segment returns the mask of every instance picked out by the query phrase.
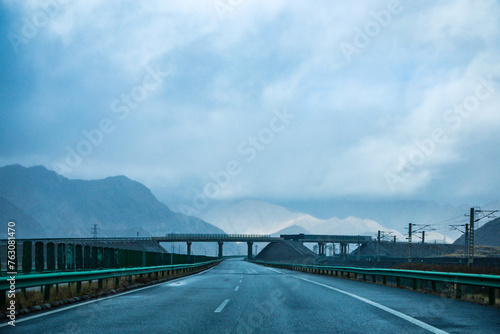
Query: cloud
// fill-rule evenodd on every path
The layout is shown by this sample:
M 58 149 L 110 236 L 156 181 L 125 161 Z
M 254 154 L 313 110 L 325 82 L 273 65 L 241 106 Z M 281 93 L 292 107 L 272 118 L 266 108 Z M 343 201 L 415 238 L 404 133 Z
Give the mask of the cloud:
M 464 104 L 484 78 L 496 86 L 500 79 L 498 34 L 500 7 L 496 1 L 449 1 L 436 3 L 404 2 L 385 24 L 379 19 L 388 9 L 388 3 L 358 2 L 351 4 L 336 2 L 305 3 L 300 1 L 213 1 L 151 2 L 59 1 L 46 23 L 37 28 L 37 34 L 17 46 L 17 54 L 8 36 L 13 33 L 22 34 L 23 25 L 44 11 L 39 2 L 2 2 L 2 56 L 0 66 L 5 79 L 0 79 L 2 122 L 0 163 L 43 164 L 52 169 L 55 162 L 65 164 L 70 151 L 85 148 L 88 135 L 108 121 L 113 130 L 103 134 L 66 176 L 74 178 L 98 178 L 122 173 L 147 184 L 163 197 L 175 202 L 191 201 L 194 189 L 202 189 L 211 180 L 210 173 L 224 170 L 230 161 L 236 160 L 243 169 L 219 195 L 225 197 L 267 197 L 290 198 L 352 196 L 411 196 L 428 199 L 438 196 L 499 196 L 489 180 L 498 181 L 495 171 L 499 124 L 499 87 L 467 117 L 453 111 L 457 104 Z M 249 163 L 237 148 L 269 126 L 274 111 L 286 109 L 297 117 L 274 137 Z M 427 143 L 440 128 L 446 135 L 415 164 L 422 143 Z M 358 43 L 366 33 L 365 44 L 347 60 L 340 45 Z M 141 90 L 151 79 L 151 70 L 166 74 L 154 89 Z M 392 188 L 386 179 L 388 171 L 400 178 Z M 379 24 L 376 33 L 366 30 Z M 472 163 L 475 158 L 482 162 L 478 167 Z

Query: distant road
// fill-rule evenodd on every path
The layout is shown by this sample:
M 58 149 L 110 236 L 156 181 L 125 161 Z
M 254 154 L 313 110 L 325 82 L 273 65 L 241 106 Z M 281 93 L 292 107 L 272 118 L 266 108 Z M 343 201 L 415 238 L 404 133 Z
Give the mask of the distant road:
M 16 327 L 0 327 L 0 333 L 241 333 L 500 333 L 500 310 L 498 309 L 411 291 L 366 283 L 260 266 L 237 259 L 230 259 L 203 273 L 118 295 L 18 319 Z

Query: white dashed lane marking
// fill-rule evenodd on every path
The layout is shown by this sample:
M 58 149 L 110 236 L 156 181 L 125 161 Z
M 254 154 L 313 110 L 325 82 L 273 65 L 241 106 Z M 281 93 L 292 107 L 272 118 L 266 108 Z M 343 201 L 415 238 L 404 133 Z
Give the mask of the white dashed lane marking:
M 214 312 L 215 313 L 221 313 L 222 311 L 226 306 L 229 302 L 229 300 L 225 299 L 227 300 L 224 300 Z

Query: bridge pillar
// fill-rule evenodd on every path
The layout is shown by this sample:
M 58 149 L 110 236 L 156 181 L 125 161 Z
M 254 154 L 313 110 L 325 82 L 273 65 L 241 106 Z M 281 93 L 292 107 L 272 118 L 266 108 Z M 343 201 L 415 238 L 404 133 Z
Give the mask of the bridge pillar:
M 347 252 L 347 244 L 345 243 L 341 243 L 341 253 L 342 259 L 345 259 Z
M 248 258 L 249 260 L 253 259 L 252 251 L 253 243 L 254 242 L 247 242 L 248 248 Z
M 318 242 L 318 247 L 319 255 L 325 255 L 325 244 L 322 242 Z
M 221 258 L 223 257 L 223 242 L 219 241 L 218 244 L 218 257 Z
M 190 256 L 191 254 L 191 247 L 192 243 L 191 241 L 187 241 L 187 255 Z

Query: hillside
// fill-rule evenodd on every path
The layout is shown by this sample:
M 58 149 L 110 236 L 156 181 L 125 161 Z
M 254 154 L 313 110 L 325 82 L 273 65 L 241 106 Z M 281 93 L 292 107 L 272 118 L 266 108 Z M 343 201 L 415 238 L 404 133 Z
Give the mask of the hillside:
M 493 246 L 500 246 L 500 218 L 497 218 L 485 224 L 479 228 L 475 230 L 474 240 L 476 245 Z M 464 240 L 465 238 L 463 234 L 461 237 L 457 239 L 454 243 L 456 245 L 464 245 Z
M 2 206 L 2 219 L 12 219 L 17 220 L 19 232 L 18 238 L 47 236 L 54 237 L 89 237 L 91 228 L 96 223 L 100 229 L 100 236 L 136 236 L 138 232 L 142 235 L 163 235 L 167 233 L 224 233 L 222 230 L 198 218 L 172 212 L 167 206 L 159 202 L 147 187 L 124 176 L 109 177 L 101 180 L 69 180 L 41 166 L 26 168 L 19 165 L 12 165 L 0 168 L 0 195 L 5 199 L 0 202 Z M 22 224 L 33 226 L 33 228 L 25 228 Z M 5 213 L 4 208 L 8 209 Z
M 46 237 L 48 236 L 46 232 L 42 226 L 36 221 L 22 210 L 6 199 L 0 196 L 0 220 L 4 228 L 0 231 L 0 239 L 7 238 L 7 232 L 8 232 L 6 223 L 12 221 L 20 223 L 14 228 L 18 237 L 30 237 L 34 236 L 41 237 Z

